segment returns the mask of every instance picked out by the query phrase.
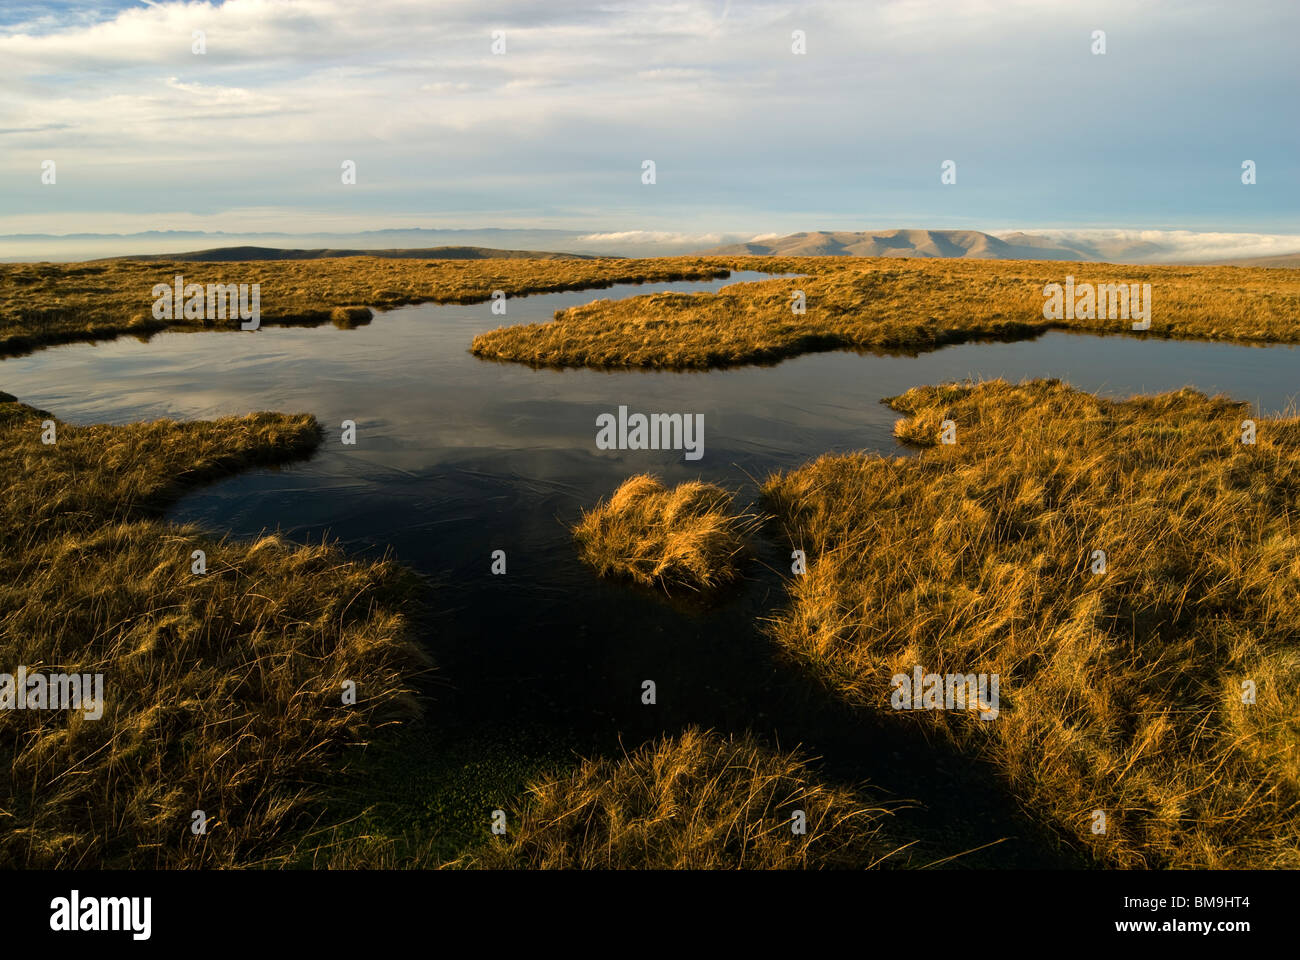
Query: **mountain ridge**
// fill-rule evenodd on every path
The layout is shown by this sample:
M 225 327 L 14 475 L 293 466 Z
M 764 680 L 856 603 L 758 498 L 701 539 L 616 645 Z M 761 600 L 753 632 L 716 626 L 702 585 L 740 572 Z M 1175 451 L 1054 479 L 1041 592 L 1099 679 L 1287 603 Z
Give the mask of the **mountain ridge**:
M 1300 267 L 1300 252 L 1244 259 L 1170 259 L 1167 249 L 1158 242 L 1129 236 L 1056 238 L 1046 234 L 1033 234 L 1020 231 L 997 235 L 974 230 L 900 229 L 854 231 L 807 231 L 782 236 L 764 235 L 745 242 L 727 244 L 696 251 L 695 255 L 816 256 L 897 257 L 1017 260 L 1053 260 L 1083 262 L 1141 264 L 1176 263 L 1203 263 L 1247 266 Z
M 873 231 L 811 231 L 770 238 L 762 237 L 744 243 L 728 244 L 696 252 L 701 255 L 824 256 L 895 257 L 930 257 L 984 259 L 1082 260 L 1098 259 L 1076 245 L 1056 243 L 1046 238 L 1022 233 L 1010 235 L 1012 241 L 976 230 L 900 229 Z

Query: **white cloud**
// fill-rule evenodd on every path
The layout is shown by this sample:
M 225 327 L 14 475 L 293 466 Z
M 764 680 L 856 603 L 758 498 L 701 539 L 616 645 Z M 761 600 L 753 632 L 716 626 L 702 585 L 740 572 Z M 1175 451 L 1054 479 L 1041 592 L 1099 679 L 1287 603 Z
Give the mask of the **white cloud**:
M 1213 260 L 1275 256 L 1300 252 L 1300 235 L 1255 233 L 1199 232 L 1184 230 L 1084 229 L 1030 229 L 1023 231 L 1067 244 L 1094 248 L 1104 255 L 1123 255 L 1124 251 L 1140 252 L 1143 262 L 1201 262 Z M 1006 237 L 1008 233 L 1002 232 L 999 236 Z
M 0 232 L 20 232 L 19 222 L 44 222 L 48 233 L 81 215 L 87 229 L 131 230 L 139 217 L 157 228 L 278 208 L 286 219 L 353 216 L 376 226 L 456 216 L 478 225 L 530 218 L 533 224 L 634 226 L 688 237 L 725 236 L 721 231 L 831 228 L 852 219 L 934 227 L 1025 222 L 1171 222 L 1149 211 L 1188 210 L 1183 222 L 1281 230 L 1296 206 L 1296 131 L 1274 121 L 1289 107 L 1291 0 L 1263 2 L 1238 23 L 1197 2 L 1173 14 L 1164 5 L 1098 0 L 1085 21 L 1055 0 L 885 0 L 877 3 L 687 0 L 593 4 L 582 0 L 229 0 L 217 2 L 157 2 L 96 20 L 46 11 L 37 23 L 0 30 Z M 1210 158 L 1263 148 L 1258 204 L 1245 194 L 1196 212 Z M 1094 21 L 1110 25 L 1112 56 L 1091 58 L 1085 41 Z M 962 180 L 951 194 L 936 190 L 938 159 L 958 159 Z M 336 171 L 342 158 L 358 161 L 358 184 L 344 194 Z M 40 188 L 40 163 L 59 161 L 59 187 Z M 658 162 L 658 185 L 643 189 L 638 175 L 643 158 Z M 1147 207 L 1133 183 L 1147 173 L 1159 198 Z M 808 55 L 791 55 L 790 30 L 808 31 Z M 506 30 L 507 54 L 491 54 L 491 30 Z M 194 29 L 206 31 L 207 54 L 190 52 Z M 1099 129 L 1123 149 L 1100 153 Z M 1178 116 L 1179 104 L 1195 104 L 1193 118 Z
M 622 243 L 626 242 L 647 243 L 682 244 L 694 243 L 703 244 L 717 244 L 728 242 L 729 235 L 716 233 L 691 233 L 664 231 L 631 230 L 611 232 L 586 234 L 576 239 L 592 243 L 609 242 Z

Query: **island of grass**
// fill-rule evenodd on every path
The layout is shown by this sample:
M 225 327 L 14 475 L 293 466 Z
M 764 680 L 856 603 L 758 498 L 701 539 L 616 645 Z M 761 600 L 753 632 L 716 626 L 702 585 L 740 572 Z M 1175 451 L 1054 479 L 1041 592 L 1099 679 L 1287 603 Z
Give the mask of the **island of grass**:
M 771 628 L 777 640 L 847 702 L 908 723 L 925 723 L 992 762 L 1024 804 L 1107 865 L 1152 868 L 1300 867 L 1300 517 L 1300 418 L 1259 418 L 1244 404 L 1187 390 L 1114 403 L 1049 380 L 1013 385 L 996 381 L 973 386 L 918 387 L 889 402 L 906 416 L 898 435 L 925 448 L 916 457 L 830 456 L 768 479 L 763 492 L 790 545 L 807 553 L 807 572 L 789 582 L 790 603 Z M 918 667 L 927 674 L 999 674 L 1001 707 L 992 721 L 973 710 L 897 710 L 895 676 L 912 676 Z M 943 421 L 955 422 L 955 443 L 938 443 Z
M 732 495 L 716 485 L 689 481 L 669 490 L 655 477 L 644 473 L 627 479 L 609 499 L 583 514 L 573 533 L 582 559 L 603 576 L 621 577 L 669 592 L 679 588 L 705 593 L 739 577 L 737 561 L 745 549 L 745 534 L 753 518 L 734 511 Z
M 706 369 L 775 361 L 807 352 L 844 349 L 914 352 L 977 339 L 1025 339 L 1055 329 L 1101 334 L 1131 332 L 1137 319 L 1118 298 L 1137 285 L 1142 304 L 1150 306 L 1149 327 L 1138 336 L 1252 342 L 1300 342 L 1300 270 L 1168 266 L 1140 267 L 1090 263 L 832 258 L 778 259 L 754 257 L 727 260 L 734 267 L 775 272 L 799 272 L 806 276 L 733 284 L 715 293 L 658 293 L 612 301 L 603 299 L 557 312 L 552 322 L 504 326 L 473 338 L 472 352 L 484 358 L 555 367 Z M 1092 309 L 1046 318 L 1044 290 L 1069 278 L 1095 288 Z M 1097 291 L 1111 287 L 1104 310 L 1097 310 Z

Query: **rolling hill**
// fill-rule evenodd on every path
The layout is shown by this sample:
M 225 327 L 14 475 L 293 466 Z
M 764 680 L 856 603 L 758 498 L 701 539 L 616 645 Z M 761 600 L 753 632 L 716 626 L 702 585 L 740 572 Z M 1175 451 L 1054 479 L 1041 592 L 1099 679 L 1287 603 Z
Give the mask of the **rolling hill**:
M 725 245 L 705 250 L 700 254 L 739 255 L 898 257 L 930 257 L 986 259 L 1083 260 L 1097 259 L 1079 248 L 1024 234 L 1017 234 L 1013 243 L 980 231 L 960 230 L 893 229 L 880 231 L 846 232 L 817 231 L 796 233 L 784 237 L 758 238 L 750 242 Z

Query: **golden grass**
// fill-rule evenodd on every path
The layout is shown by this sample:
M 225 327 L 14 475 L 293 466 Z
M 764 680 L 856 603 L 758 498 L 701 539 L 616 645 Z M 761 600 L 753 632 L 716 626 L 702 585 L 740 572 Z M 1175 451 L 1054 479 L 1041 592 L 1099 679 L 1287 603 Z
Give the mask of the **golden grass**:
M 1025 805 L 1110 865 L 1161 867 L 1300 867 L 1300 534 L 1290 512 L 1300 486 L 1300 420 L 1260 417 L 1256 445 L 1239 443 L 1244 405 L 1187 391 L 1117 403 L 1045 382 L 917 388 L 896 399 L 899 439 L 927 448 L 917 457 L 829 456 L 767 481 L 764 495 L 810 564 L 772 628 L 777 639 L 849 702 L 928 727 L 994 762 Z M 319 439 L 314 419 L 265 413 L 216 421 L 59 428 L 58 444 L 40 444 L 42 415 L 0 393 L 0 670 L 104 672 L 108 707 L 99 722 L 59 711 L 0 711 L 0 745 L 14 760 L 0 772 L 0 866 L 239 866 L 314 858 L 295 843 L 319 777 L 386 718 L 412 709 L 404 678 L 425 663 L 404 637 L 408 579 L 393 563 L 352 563 L 332 547 L 224 540 L 157 520 L 157 509 L 187 485 L 255 463 L 279 463 L 309 451 Z M 629 281 L 713 277 L 735 267 L 811 275 L 736 286 L 717 294 L 657 295 L 562 310 L 553 323 L 508 327 L 474 339 L 477 355 L 548 365 L 719 367 L 826 349 L 921 349 L 978 337 L 1029 337 L 1051 327 L 1123 333 L 1126 321 L 1044 321 L 1042 284 L 1063 280 L 1152 283 L 1155 300 L 1150 336 L 1300 343 L 1300 271 L 980 261 L 725 258 L 642 261 L 401 261 L 360 259 L 236 264 L 0 265 L 0 355 L 60 341 L 204 326 L 200 320 L 161 325 L 150 316 L 151 286 L 181 272 L 192 282 L 262 282 L 263 323 L 365 323 L 370 309 L 427 300 L 460 302 Z M 619 760 L 589 760 L 575 775 L 537 786 L 519 828 L 470 866 L 860 866 L 878 860 L 876 811 L 812 781 L 796 757 L 690 730 Z M 735 578 L 746 524 L 722 489 L 698 482 L 671 489 L 641 475 L 583 517 L 574 532 L 584 558 L 599 571 L 667 589 L 708 589 Z M 890 711 L 890 677 L 920 664 L 926 672 L 999 673 L 1002 714 L 992 722 L 964 713 Z M 346 833 L 314 861 L 353 864 L 361 847 Z M 786 799 L 809 805 L 809 836 L 791 843 Z M 344 680 L 358 681 L 359 705 L 343 708 L 337 691 Z M 957 422 L 957 444 L 935 444 L 943 419 Z M 191 550 L 207 551 L 209 573 L 189 574 Z M 209 815 L 207 836 L 189 833 L 194 809 Z M 793 289 L 807 293 L 807 314 L 789 312 Z M 1107 552 L 1106 574 L 1088 570 L 1095 549 Z M 1106 834 L 1091 833 L 1095 810 L 1107 814 Z M 1256 685 L 1257 703 L 1241 703 L 1245 680 Z
M 891 854 L 878 835 L 886 809 L 865 804 L 849 792 L 819 783 L 798 754 L 769 751 L 748 735 L 727 738 L 690 727 L 678 736 L 653 742 L 618 760 L 588 760 L 566 777 L 532 785 L 518 824 L 508 823 L 507 835 L 488 843 L 462 865 L 503 869 L 772 869 L 863 868 L 876 865 Z M 806 816 L 806 834 L 798 835 L 792 828 L 795 810 Z
M 78 426 L 58 422 L 55 445 L 41 444 L 42 422 L 53 418 L 0 393 L 0 671 L 103 673 L 105 709 L 101 720 L 62 710 L 0 710 L 0 748 L 9 759 L 0 769 L 0 865 L 36 868 L 233 866 L 261 862 L 300 824 L 315 781 L 338 761 L 342 746 L 363 740 L 379 721 L 413 709 L 404 678 L 425 661 L 407 641 L 401 607 L 409 586 L 394 563 L 351 562 L 332 546 L 294 546 L 273 535 L 249 542 L 213 538 L 196 528 L 160 522 L 156 510 L 185 486 L 250 464 L 283 462 L 312 450 L 320 435 L 313 417 L 263 413 L 208 422 Z M 344 707 L 340 690 L 345 679 L 357 683 L 357 704 Z M 206 836 L 191 833 L 194 810 L 207 814 Z M 207 573 L 191 573 L 191 554 L 206 551 Z
M 753 518 L 734 512 L 732 495 L 716 485 L 699 482 L 685 482 L 669 490 L 655 477 L 642 473 L 626 480 L 608 500 L 585 512 L 573 531 L 582 559 L 596 569 L 601 576 L 625 576 L 643 585 L 671 591 L 679 587 L 697 591 L 709 591 L 738 577 L 737 561 L 745 548 L 744 536 Z
M 0 356 L 25 352 L 53 343 L 110 338 L 124 334 L 146 335 L 165 329 L 239 329 L 239 320 L 154 319 L 152 287 L 183 275 L 187 283 L 260 283 L 261 323 L 268 325 L 338 323 L 351 326 L 370 317 L 369 306 L 383 309 L 419 302 L 469 303 L 487 300 L 499 288 L 509 296 L 611 286 L 618 283 L 725 277 L 726 266 L 685 259 L 538 260 L 534 259 L 462 260 L 399 260 L 371 257 L 350 257 L 302 261 L 199 262 L 114 261 L 91 264 L 0 264 Z
M 471 348 L 480 357 L 551 366 L 705 368 L 771 361 L 805 352 L 831 349 L 918 350 L 979 338 L 1024 338 L 1055 328 L 1104 333 L 1129 332 L 1130 322 L 1120 319 L 1044 320 L 1042 287 L 1072 275 L 1081 283 L 1151 283 L 1154 306 L 1149 336 L 1256 342 L 1300 342 L 1300 270 L 1231 267 L 1136 266 L 1048 261 L 980 261 L 933 259 L 728 256 L 593 260 L 562 259 L 418 260 L 358 257 L 297 261 L 208 262 L 114 261 L 89 264 L 0 264 L 0 357 L 54 343 L 174 330 L 237 329 L 239 320 L 155 320 L 151 288 L 180 274 L 193 283 L 261 283 L 262 324 L 363 324 L 378 309 L 420 302 L 480 303 L 500 288 L 510 296 L 605 287 L 617 283 L 715 279 L 735 269 L 807 275 L 734 285 L 716 293 L 656 294 L 615 301 L 604 300 L 558 312 L 553 322 L 502 327 L 474 338 Z M 790 295 L 797 289 L 806 293 L 806 313 L 793 314 Z
M 907 416 L 899 436 L 929 445 L 916 457 L 829 456 L 766 481 L 765 493 L 793 545 L 808 552 L 808 571 L 790 582 L 791 605 L 774 623 L 775 638 L 850 702 L 890 714 L 901 723 L 926 723 L 994 762 L 1024 803 L 1106 863 L 1120 867 L 1300 867 L 1300 510 L 1300 418 L 1259 418 L 1256 444 L 1239 442 L 1248 406 L 1189 390 L 1113 403 L 1048 380 L 1012 386 L 996 380 L 978 386 L 917 387 L 890 402 Z M 990 722 L 960 711 L 891 712 L 891 677 L 919 666 L 932 673 L 998 673 L 1002 713 Z M 944 419 L 957 422 L 956 444 L 936 444 Z M 1258 702 L 1243 704 L 1243 682 L 1254 681 Z M 1091 572 L 1096 549 L 1106 552 L 1106 573 Z M 1106 813 L 1106 833 L 1091 832 L 1096 810 Z
M 1022 339 L 1056 328 L 1099 333 L 1128 333 L 1132 322 L 1119 319 L 1045 320 L 1043 314 L 1045 283 L 1063 283 L 1067 274 L 1087 283 L 1150 283 L 1153 303 L 1150 328 L 1143 336 L 1260 342 L 1300 342 L 1300 271 L 1224 267 L 1124 266 L 1093 263 L 835 258 L 739 258 L 723 258 L 736 269 L 806 273 L 810 276 L 731 285 L 716 293 L 659 293 L 614 301 L 602 300 L 558 312 L 552 322 L 503 327 L 475 337 L 471 349 L 478 356 L 538 365 L 568 367 L 705 369 L 776 360 L 806 352 L 839 349 L 918 351 L 979 338 Z M 802 290 L 806 297 L 806 313 L 792 312 L 792 293 Z

